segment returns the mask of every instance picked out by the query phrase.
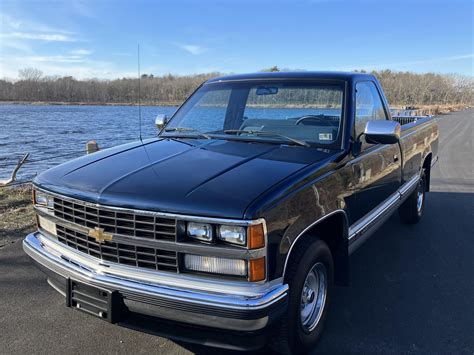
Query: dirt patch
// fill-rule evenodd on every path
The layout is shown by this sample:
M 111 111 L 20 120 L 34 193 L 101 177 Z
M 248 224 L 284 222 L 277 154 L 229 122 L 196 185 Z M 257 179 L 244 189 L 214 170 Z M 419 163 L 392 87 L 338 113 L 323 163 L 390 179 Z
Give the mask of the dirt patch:
M 34 230 L 35 228 L 34 214 L 31 199 L 31 185 L 26 185 L 21 187 L 0 187 L 0 248 L 3 248 L 16 242 L 21 240 L 28 233 Z

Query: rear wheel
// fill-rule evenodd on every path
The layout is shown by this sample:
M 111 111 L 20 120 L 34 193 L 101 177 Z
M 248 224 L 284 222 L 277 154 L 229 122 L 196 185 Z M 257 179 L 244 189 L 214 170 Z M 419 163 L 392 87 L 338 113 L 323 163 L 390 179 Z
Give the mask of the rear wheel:
M 296 250 L 292 252 L 292 257 L 288 266 L 286 281 L 289 285 L 289 295 L 287 311 L 282 320 L 279 328 L 272 342 L 273 349 L 280 353 L 304 354 L 308 352 L 314 348 L 322 333 L 324 324 L 327 316 L 334 285 L 334 272 L 333 261 L 330 249 L 324 241 L 315 239 L 307 239 L 296 246 Z
M 426 190 L 426 177 L 424 169 L 421 174 L 420 179 L 416 188 L 400 207 L 398 211 L 400 217 L 402 221 L 407 224 L 415 224 L 419 222 L 423 214 L 425 204 Z

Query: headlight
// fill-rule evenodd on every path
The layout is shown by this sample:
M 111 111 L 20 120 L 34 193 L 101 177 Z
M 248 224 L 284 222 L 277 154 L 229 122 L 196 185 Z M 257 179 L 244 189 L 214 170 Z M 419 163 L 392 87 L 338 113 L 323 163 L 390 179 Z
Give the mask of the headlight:
M 215 232 L 217 240 L 226 243 L 246 247 L 249 249 L 257 249 L 265 247 L 265 239 L 266 231 L 264 222 L 254 223 L 246 226 L 240 225 L 215 224 L 189 221 L 186 226 L 186 233 L 188 237 L 197 240 L 207 242 L 212 242 L 215 240 L 214 235 Z
M 213 235 L 212 227 L 210 224 L 202 223 L 189 222 L 187 225 L 187 233 L 189 237 L 195 239 L 203 241 L 210 242 L 212 241 Z
M 223 241 L 226 242 L 239 245 L 246 245 L 246 227 L 237 226 L 221 225 L 218 229 L 218 238 Z
M 35 191 L 33 197 L 34 195 L 34 202 L 35 206 L 39 208 L 48 213 L 53 214 L 54 204 L 54 198 L 51 196 L 43 192 L 39 191 Z
M 238 276 L 247 276 L 247 263 L 245 260 L 221 258 L 204 256 L 194 255 L 184 255 L 184 262 L 186 270 L 218 274 Z

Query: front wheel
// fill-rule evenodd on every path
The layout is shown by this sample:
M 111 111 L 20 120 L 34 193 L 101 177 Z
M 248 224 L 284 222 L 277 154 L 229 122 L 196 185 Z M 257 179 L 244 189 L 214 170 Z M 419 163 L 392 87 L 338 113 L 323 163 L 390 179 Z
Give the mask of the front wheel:
M 314 348 L 321 335 L 328 312 L 334 285 L 334 270 L 333 261 L 330 249 L 324 241 L 316 239 L 307 239 L 296 246 L 297 249 L 292 253 L 287 272 L 286 281 L 289 286 L 289 297 L 287 311 L 282 320 L 280 326 L 272 344 L 273 349 L 281 353 L 291 353 L 296 354 L 307 353 Z
M 419 222 L 423 214 L 425 204 L 426 190 L 426 175 L 423 169 L 417 187 L 399 208 L 398 212 L 401 219 L 403 223 L 410 224 L 415 224 Z

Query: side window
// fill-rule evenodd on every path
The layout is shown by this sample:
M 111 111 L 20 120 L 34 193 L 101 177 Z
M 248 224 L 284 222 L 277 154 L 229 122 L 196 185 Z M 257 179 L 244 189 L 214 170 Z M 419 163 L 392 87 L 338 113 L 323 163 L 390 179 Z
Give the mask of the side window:
M 387 119 L 380 96 L 374 83 L 368 81 L 366 82 L 360 82 L 356 84 L 356 106 L 355 129 L 356 138 L 364 131 L 367 121 L 372 120 L 385 120 Z M 371 145 L 364 141 L 363 148 Z

